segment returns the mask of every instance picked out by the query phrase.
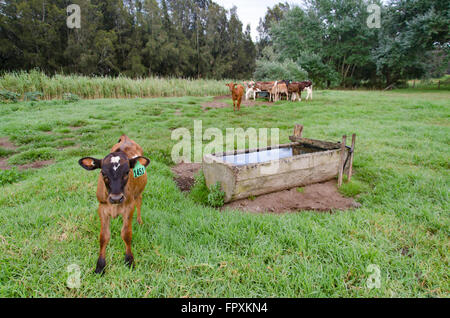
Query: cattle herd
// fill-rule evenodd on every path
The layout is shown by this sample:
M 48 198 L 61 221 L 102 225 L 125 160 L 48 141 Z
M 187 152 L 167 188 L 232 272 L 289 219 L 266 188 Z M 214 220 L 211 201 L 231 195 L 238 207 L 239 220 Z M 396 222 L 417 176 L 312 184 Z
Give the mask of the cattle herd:
M 234 110 L 240 110 L 241 101 L 245 91 L 245 97 L 247 101 L 252 97 L 255 101 L 259 93 L 266 93 L 269 97 L 269 101 L 274 102 L 281 100 L 284 96 L 286 100 L 297 101 L 301 101 L 301 92 L 305 90 L 307 93 L 306 100 L 312 99 L 312 82 L 308 81 L 298 82 L 286 80 L 276 81 L 257 82 L 253 81 L 249 82 L 244 82 L 244 86 L 233 83 L 227 84 L 232 95 Z
M 246 87 L 246 97 L 247 101 L 252 95 L 255 100 L 258 93 L 263 92 L 267 92 L 269 95 L 269 100 L 275 102 L 279 100 L 284 96 L 286 97 L 286 100 L 296 101 L 297 100 L 301 101 L 301 92 L 306 89 L 307 95 L 306 100 L 312 99 L 312 82 L 310 81 L 297 82 L 293 81 L 283 80 L 282 81 L 268 82 L 245 82 L 244 84 Z

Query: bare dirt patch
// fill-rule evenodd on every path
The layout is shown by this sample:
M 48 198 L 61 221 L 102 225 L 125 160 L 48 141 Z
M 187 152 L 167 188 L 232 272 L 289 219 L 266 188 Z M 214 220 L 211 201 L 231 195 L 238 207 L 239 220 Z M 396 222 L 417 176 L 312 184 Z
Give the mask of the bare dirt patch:
M 213 101 L 204 103 L 202 105 L 203 111 L 207 111 L 210 109 L 230 108 L 234 107 L 223 100 L 227 99 L 231 100 L 231 95 L 223 95 L 225 96 L 220 96 L 214 97 Z M 248 100 L 249 101 L 243 100 L 241 104 L 241 107 L 245 107 L 266 106 L 271 106 L 274 104 L 268 102 Z
M 245 199 L 229 203 L 224 206 L 225 209 L 236 209 L 251 212 L 269 212 L 276 213 L 302 211 L 307 210 L 325 212 L 335 210 L 346 210 L 359 207 L 359 204 L 352 198 L 348 198 L 341 195 L 338 191 L 336 181 L 332 180 L 327 182 L 310 185 L 303 188 L 300 193 L 297 188 L 259 196 L 253 199 Z
M 53 160 L 47 160 L 43 161 L 38 161 L 31 163 L 23 165 L 18 166 L 19 171 L 20 170 L 31 169 L 39 169 L 55 163 L 55 161 Z
M 8 159 L 6 158 L 0 158 L 0 170 L 6 170 L 10 169 L 10 165 L 8 163 Z
M 54 160 L 52 160 L 38 161 L 27 164 L 22 165 L 12 166 L 8 163 L 8 159 L 6 158 L 0 158 L 0 170 L 8 170 L 14 167 L 18 168 L 20 170 L 35 169 L 39 169 L 55 163 Z
M 195 181 L 194 177 L 198 172 L 201 168 L 201 164 L 193 164 L 181 163 L 172 168 L 172 170 L 175 175 L 175 182 L 182 192 L 186 192 L 190 191 L 193 186 Z
M 296 188 L 288 190 L 267 194 L 252 198 L 237 201 L 226 204 L 221 210 L 231 209 L 257 213 L 279 213 L 303 211 L 313 211 L 326 212 L 336 210 L 346 210 L 360 207 L 360 204 L 356 202 L 353 198 L 347 198 L 340 194 L 337 188 L 336 181 L 332 181 L 310 185 L 305 187 L 300 191 Z M 201 164 L 189 164 L 183 163 L 171 168 L 175 175 L 175 181 L 180 189 L 184 192 L 190 191 L 194 183 L 194 176 L 201 168 Z
M 8 158 L 0 158 L 0 170 L 8 170 L 12 168 L 12 167 L 16 167 L 20 170 L 33 169 L 38 169 L 52 164 L 55 162 L 52 160 L 38 161 L 23 165 L 13 166 L 11 166 L 8 162 Z M 9 138 L 5 137 L 1 137 L 3 138 L 0 138 L 0 147 L 10 150 L 16 150 L 18 147 L 9 141 Z
M 10 150 L 14 150 L 17 149 L 17 146 L 10 142 L 9 138 L 5 137 L 1 137 L 3 138 L 0 138 L 0 147 L 6 149 Z

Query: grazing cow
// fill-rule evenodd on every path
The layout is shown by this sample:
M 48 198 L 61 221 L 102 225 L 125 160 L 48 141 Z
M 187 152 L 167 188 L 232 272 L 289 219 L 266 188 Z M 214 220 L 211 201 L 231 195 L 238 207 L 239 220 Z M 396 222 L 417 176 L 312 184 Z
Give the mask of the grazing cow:
M 280 99 L 282 94 L 285 94 L 286 96 L 287 101 L 289 98 L 288 85 L 288 81 L 280 81 L 282 82 L 278 82 L 277 87 L 277 100 L 279 100 Z
M 279 100 L 281 95 L 281 94 L 285 94 L 287 96 L 287 100 L 289 95 L 288 90 L 288 88 L 285 81 L 278 81 L 276 82 L 275 82 L 271 89 L 269 91 L 270 95 L 270 99 L 268 100 L 275 102 Z
M 269 99 L 270 103 L 272 100 L 273 102 L 277 101 L 278 91 L 278 82 L 274 82 L 273 86 L 269 89 Z
M 244 92 L 244 87 L 235 83 L 230 83 L 225 85 L 228 86 L 232 94 L 233 103 L 234 109 L 235 112 L 236 110 L 236 106 L 239 112 L 242 99 Z
M 98 169 L 102 169 L 98 179 L 97 192 L 97 198 L 99 202 L 98 215 L 99 213 L 101 223 L 100 238 L 100 251 L 95 273 L 103 273 L 106 264 L 105 257 L 107 244 L 110 242 L 110 219 L 121 215 L 123 219 L 123 224 L 121 235 L 126 247 L 125 261 L 128 266 L 134 266 L 134 258 L 131 249 L 133 213 L 137 207 L 137 221 L 142 224 L 141 214 L 142 194 L 147 183 L 147 174 L 145 169 L 149 164 L 151 160 L 143 156 L 143 151 L 141 147 L 127 136 L 123 135 L 115 146 L 111 149 L 111 153 L 101 160 L 90 157 L 83 158 L 79 160 L 79 164 L 85 169 L 90 171 Z
M 244 82 L 244 85 L 246 89 L 245 97 L 246 95 L 246 101 L 247 99 L 248 101 L 253 94 L 253 99 L 256 100 L 256 94 L 261 91 L 259 88 L 256 88 L 256 84 L 253 80 L 252 82 Z
M 259 89 L 260 91 L 264 91 L 269 92 L 273 87 L 275 83 L 275 82 L 271 81 L 273 82 L 256 82 L 255 84 L 255 88 Z

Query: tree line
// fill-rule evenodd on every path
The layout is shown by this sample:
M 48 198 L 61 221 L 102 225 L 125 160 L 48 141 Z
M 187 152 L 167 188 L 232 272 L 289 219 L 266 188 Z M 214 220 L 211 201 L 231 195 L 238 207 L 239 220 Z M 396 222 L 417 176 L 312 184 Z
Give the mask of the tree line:
M 227 10 L 210 0 L 7 0 L 0 2 L 0 63 L 2 71 L 27 70 L 38 68 L 49 74 L 60 73 L 73 73 L 85 75 L 101 75 L 116 76 L 120 74 L 134 78 L 148 76 L 166 76 L 192 78 L 250 78 L 253 72 L 256 55 L 256 49 L 251 37 L 249 25 L 245 30 L 236 13 L 236 8 Z M 66 24 L 67 13 L 66 8 L 71 4 L 79 4 L 81 11 L 81 28 L 69 29 Z
M 446 0 L 391 0 L 384 4 L 379 1 L 357 0 L 305 0 L 302 6 L 291 7 L 288 3 L 281 3 L 268 10 L 258 29 L 260 38 L 257 45 L 258 58 L 255 76 L 262 79 L 274 73 L 289 76 L 294 73 L 309 77 L 317 84 L 327 87 L 387 87 L 400 84 L 409 79 L 428 77 L 441 77 L 449 71 L 450 29 L 450 2 Z M 371 12 L 367 8 L 375 3 L 380 9 L 380 22 L 378 27 L 373 27 L 367 22 Z
M 65 73 L 95 76 L 114 76 L 123 75 L 134 78 L 152 76 L 222 79 L 226 78 L 263 80 L 286 79 L 299 80 L 312 79 L 316 85 L 327 87 L 386 87 L 399 84 L 411 78 L 440 77 L 449 71 L 450 42 L 450 2 L 446 0 L 392 0 L 382 2 L 377 0 L 303 0 L 299 6 L 280 3 L 268 9 L 266 15 L 260 20 L 257 43 L 252 42 L 249 24 L 244 28 L 235 8 L 227 10 L 211 0 L 2 0 L 0 4 L 0 71 L 30 70 L 37 67 L 48 74 Z M 74 3 L 81 7 L 81 29 L 70 29 L 66 26 L 67 6 Z M 380 28 L 372 28 L 366 23 L 370 13 L 367 9 L 370 4 L 377 4 L 381 10 Z

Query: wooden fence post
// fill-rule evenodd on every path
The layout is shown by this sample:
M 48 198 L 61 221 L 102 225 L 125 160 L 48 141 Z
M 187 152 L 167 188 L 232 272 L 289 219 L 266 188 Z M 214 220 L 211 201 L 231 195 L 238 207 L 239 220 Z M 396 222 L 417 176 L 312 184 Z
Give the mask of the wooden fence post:
M 344 161 L 346 150 L 346 140 L 347 136 L 345 134 L 342 138 L 341 149 L 341 154 L 338 173 L 338 186 L 339 188 L 342 186 L 343 180 L 344 165 Z
M 352 177 L 353 163 L 354 158 L 354 154 L 356 138 L 356 134 L 353 134 L 352 137 L 352 142 L 351 151 L 349 167 L 348 176 L 348 182 L 350 182 Z
M 303 125 L 297 124 L 296 123 L 294 130 L 294 136 L 300 138 L 302 137 L 303 127 L 304 129 Z

